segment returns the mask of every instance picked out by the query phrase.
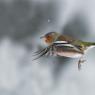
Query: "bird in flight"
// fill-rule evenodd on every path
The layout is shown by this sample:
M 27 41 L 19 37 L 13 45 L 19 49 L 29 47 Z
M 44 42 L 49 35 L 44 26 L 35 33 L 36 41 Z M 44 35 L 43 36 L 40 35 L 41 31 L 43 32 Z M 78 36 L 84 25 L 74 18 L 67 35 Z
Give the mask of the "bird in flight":
M 45 48 L 41 50 L 35 52 L 35 56 L 36 54 L 37 56 L 34 60 L 39 58 L 45 55 L 60 56 L 68 57 L 73 58 L 79 58 L 78 63 L 78 68 L 80 71 L 81 67 L 81 63 L 84 63 L 85 60 L 83 60 L 83 56 L 85 55 L 86 51 L 90 49 L 91 48 L 95 47 L 95 43 L 93 42 L 86 42 L 81 40 L 75 39 L 72 37 L 65 35 L 59 34 L 61 33 L 54 32 L 50 32 L 41 37 L 40 38 L 44 40 L 44 41 L 48 46 Z

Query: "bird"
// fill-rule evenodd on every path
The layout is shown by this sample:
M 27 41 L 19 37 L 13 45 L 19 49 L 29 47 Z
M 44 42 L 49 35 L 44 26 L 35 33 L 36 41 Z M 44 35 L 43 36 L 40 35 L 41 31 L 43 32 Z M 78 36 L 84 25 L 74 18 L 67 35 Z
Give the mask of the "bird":
M 88 50 L 94 47 L 95 47 L 95 42 L 88 42 L 77 39 L 70 36 L 61 34 L 57 32 L 51 32 L 47 33 L 44 35 L 40 37 L 45 43 L 46 45 L 47 43 L 47 47 L 39 51 L 35 52 L 37 56 L 38 55 L 40 55 L 36 58 L 34 59 L 37 59 L 45 55 L 60 56 L 62 56 L 72 58 L 79 58 L 78 63 L 78 68 L 80 71 L 81 67 L 81 63 L 85 63 L 83 62 L 87 61 L 82 59 L 84 55 L 85 55 Z

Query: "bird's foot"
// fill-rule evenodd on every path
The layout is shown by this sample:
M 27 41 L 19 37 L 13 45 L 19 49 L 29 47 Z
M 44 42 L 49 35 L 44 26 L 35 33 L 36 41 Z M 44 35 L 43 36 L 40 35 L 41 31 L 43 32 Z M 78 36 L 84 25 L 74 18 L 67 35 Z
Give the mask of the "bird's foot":
M 81 63 L 83 63 L 87 60 L 81 60 L 81 58 L 78 62 L 78 70 L 81 70 Z

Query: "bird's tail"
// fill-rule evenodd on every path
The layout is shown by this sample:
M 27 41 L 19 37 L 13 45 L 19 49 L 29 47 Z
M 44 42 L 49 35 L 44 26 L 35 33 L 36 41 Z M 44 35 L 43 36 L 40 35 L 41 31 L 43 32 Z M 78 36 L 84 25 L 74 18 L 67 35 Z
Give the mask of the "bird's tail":
M 85 42 L 83 43 L 87 46 L 95 46 L 95 42 Z
M 88 50 L 95 47 L 95 42 L 84 42 L 84 43 L 87 48 L 87 50 Z

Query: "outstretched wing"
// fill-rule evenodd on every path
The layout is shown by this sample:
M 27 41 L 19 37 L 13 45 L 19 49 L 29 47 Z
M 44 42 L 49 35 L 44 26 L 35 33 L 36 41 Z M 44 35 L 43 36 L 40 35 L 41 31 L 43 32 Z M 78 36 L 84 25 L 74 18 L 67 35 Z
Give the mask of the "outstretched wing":
M 37 56 L 32 60 L 34 60 L 38 59 L 44 56 L 49 53 L 50 47 L 47 47 L 41 50 L 39 50 L 33 53 L 33 56 Z
M 79 55 L 84 54 L 79 50 L 81 49 L 79 49 L 73 45 L 68 43 L 69 42 L 63 41 L 57 41 L 55 42 L 51 45 L 43 49 L 36 52 L 35 52 L 34 56 L 35 56 L 37 57 L 33 59 L 35 60 L 47 55 L 52 56 L 58 56 L 56 55 L 61 56 L 71 57 L 75 54 L 81 54 Z
M 81 52 L 79 48 L 76 46 L 67 42 L 68 41 L 55 41 L 53 44 L 53 46 L 57 47 L 56 48 L 60 47 L 64 49 L 64 50 L 67 49 L 73 49 L 77 51 Z
M 55 50 L 54 48 L 56 55 L 62 56 L 69 57 L 73 58 L 80 57 L 83 53 L 80 49 L 73 45 L 68 43 L 69 42 L 61 42 L 63 41 L 60 42 L 58 41 L 54 43 L 54 46 Z

